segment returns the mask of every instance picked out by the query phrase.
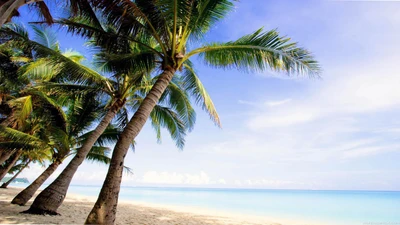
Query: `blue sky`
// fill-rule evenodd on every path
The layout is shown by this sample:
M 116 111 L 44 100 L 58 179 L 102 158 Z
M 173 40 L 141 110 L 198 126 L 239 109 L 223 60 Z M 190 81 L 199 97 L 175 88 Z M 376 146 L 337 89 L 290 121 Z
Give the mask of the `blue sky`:
M 223 129 L 216 128 L 206 114 L 198 108 L 196 128 L 188 135 L 185 150 L 179 151 L 165 132 L 162 144 L 157 144 L 155 134 L 147 124 L 137 139 L 136 153 L 128 153 L 125 164 L 133 169 L 135 175 L 125 175 L 122 185 L 153 186 L 186 186 L 209 187 L 258 188 L 388 190 L 400 190 L 400 163 L 400 122 L 397 118 L 400 111 L 400 65 L 400 46 L 398 41 L 400 37 L 400 3 L 386 1 L 274 1 L 252 0 L 239 2 L 234 12 L 210 31 L 205 41 L 230 41 L 263 27 L 267 30 L 275 28 L 313 52 L 323 67 L 322 79 L 310 79 L 306 77 L 290 77 L 272 72 L 257 74 L 246 74 L 233 70 L 227 71 L 208 68 L 199 61 L 196 67 L 205 86 L 213 99 L 222 120 Z M 73 184 L 101 184 L 108 168 L 99 164 L 84 163 L 73 180 Z M 91 55 L 82 45 L 83 41 L 76 38 L 67 37 L 59 36 L 62 48 L 73 48 Z M 36 177 L 42 169 L 34 166 L 20 176 Z

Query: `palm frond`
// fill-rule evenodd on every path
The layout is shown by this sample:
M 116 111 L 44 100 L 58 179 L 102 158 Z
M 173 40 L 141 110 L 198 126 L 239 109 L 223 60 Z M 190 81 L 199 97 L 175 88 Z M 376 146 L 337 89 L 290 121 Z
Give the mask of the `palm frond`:
M 206 45 L 192 51 L 185 56 L 184 60 L 196 54 L 203 58 L 208 65 L 218 68 L 223 68 L 230 69 L 235 68 L 244 71 L 256 71 L 261 72 L 269 69 L 286 72 L 289 74 L 295 73 L 309 75 L 311 76 L 316 75 L 320 72 L 320 67 L 310 52 L 297 46 L 297 43 L 290 42 L 290 38 L 281 37 L 275 29 L 264 33 L 262 29 L 260 29 L 249 35 L 244 36 L 235 41 L 223 43 L 215 43 Z
M 66 131 L 67 121 L 68 120 L 67 116 L 61 106 L 54 100 L 45 94 L 45 93 L 38 90 L 34 88 L 30 88 L 23 91 L 23 94 L 28 94 L 34 96 L 36 103 L 40 109 L 44 111 L 46 116 L 47 116 L 48 121 L 50 122 L 59 128 L 65 131 Z
M 127 41 L 135 43 L 161 56 L 161 54 L 154 48 L 147 44 L 147 41 L 143 41 L 149 39 L 149 37 L 145 37 L 141 34 L 139 37 L 135 36 L 132 37 L 116 30 L 105 30 L 94 26 L 81 18 L 74 18 L 70 19 L 62 19 L 56 22 L 57 24 L 62 25 L 67 27 L 67 31 L 74 34 L 78 35 L 87 39 L 92 39 L 93 37 L 94 43 L 98 46 L 100 46 L 107 51 L 115 51 L 115 49 L 120 49 L 121 45 L 126 46 Z
M 34 80 L 38 80 L 49 81 L 51 80 L 59 74 L 62 70 L 61 64 L 54 65 L 48 58 L 40 58 L 27 64 L 23 66 L 19 69 L 19 75 L 22 77 L 29 78 Z
M 168 86 L 165 93 L 168 95 L 168 98 L 163 101 L 167 105 L 173 109 L 177 114 L 181 120 L 185 124 L 186 130 L 187 128 L 190 132 L 194 127 L 194 126 L 196 119 L 196 114 L 192 106 L 191 106 L 188 94 L 183 86 L 173 80 Z
M 50 10 L 44 1 L 36 1 L 32 4 L 29 5 L 38 9 L 39 16 L 45 20 L 47 24 L 52 24 L 54 21 L 52 16 Z
M 45 82 L 41 82 L 36 84 L 34 88 L 47 93 L 50 95 L 58 96 L 75 97 L 81 96 L 86 94 L 90 94 L 101 93 L 106 91 L 108 91 L 101 88 L 103 87 L 84 85 L 85 84 L 69 83 L 65 83 Z
M 32 101 L 32 96 L 28 95 L 23 97 L 18 98 L 8 101 L 8 105 L 12 108 L 13 108 L 13 112 L 11 116 L 8 120 L 12 121 L 18 124 L 23 124 L 30 114 L 31 114 L 33 106 Z
M 1 136 L 7 140 L 13 141 L 15 145 L 24 146 L 41 146 L 46 147 L 46 143 L 45 143 L 39 138 L 29 134 L 20 131 L 9 127 L 6 127 L 2 125 L 0 125 L 0 132 Z M 6 141 L 2 143 L 4 147 L 6 144 L 12 144 Z
M 116 127 L 123 128 L 128 124 L 129 120 L 128 114 L 128 110 L 126 108 L 122 108 L 117 114 L 116 116 L 115 123 Z
M 159 139 L 161 142 L 161 137 L 158 135 L 160 127 L 162 127 L 166 128 L 169 133 L 170 133 L 171 137 L 175 142 L 176 146 L 180 149 L 183 149 L 185 142 L 186 129 L 184 124 L 176 113 L 170 109 L 169 108 L 156 105 L 153 109 L 150 115 L 151 122 L 153 127 L 156 131 Z
M 86 160 L 105 164 L 109 164 L 111 160 L 110 156 L 109 158 L 109 153 L 111 150 L 110 148 L 101 146 L 93 146 L 88 154 L 87 153 Z
M 221 127 L 221 124 L 219 116 L 212 100 L 202 83 L 201 81 L 196 74 L 194 70 L 190 61 L 187 61 L 184 65 L 185 69 L 182 74 L 183 81 L 183 85 L 186 91 L 188 91 L 192 97 L 194 97 L 196 103 L 200 105 L 202 109 L 207 111 L 209 115 L 211 120 L 218 126 Z
M 113 72 L 117 71 L 120 73 L 135 74 L 143 72 L 149 73 L 155 66 L 155 54 L 151 51 L 141 51 L 141 52 L 121 54 L 122 53 L 116 54 L 104 52 L 97 54 L 96 60 L 96 64 L 106 72 Z
M 70 58 L 67 56 L 73 56 L 70 54 L 64 55 L 60 52 L 56 50 L 50 48 L 38 42 L 33 41 L 26 37 L 19 34 L 16 30 L 6 27 L 1 29 L 0 30 L 0 35 L 7 35 L 12 37 L 17 40 L 22 40 L 30 45 L 32 49 L 36 52 L 41 56 L 47 56 L 46 61 L 49 67 L 50 65 L 62 71 L 58 72 L 64 77 L 77 82 L 98 83 L 105 82 L 106 78 L 102 76 L 94 70 L 81 64 L 76 61 L 76 54 L 73 55 L 74 57 Z
M 55 51 L 59 51 L 59 45 L 58 43 L 56 34 L 47 28 L 35 26 L 32 26 L 33 31 L 34 29 L 35 35 L 35 41 L 40 44 L 46 47 Z
M 68 118 L 69 124 L 69 132 L 68 132 L 71 137 L 77 136 L 83 132 L 87 129 L 98 119 L 103 107 L 99 103 L 95 98 L 95 95 L 89 94 L 73 100 L 70 105 L 67 111 Z
M 96 140 L 95 145 L 102 146 L 115 144 L 118 140 L 119 139 L 119 135 L 122 133 L 122 129 L 111 124 L 106 128 L 106 130 L 99 136 L 100 137 Z M 90 131 L 80 136 L 79 137 L 78 139 L 80 143 L 84 143 L 87 138 L 91 135 L 93 131 Z

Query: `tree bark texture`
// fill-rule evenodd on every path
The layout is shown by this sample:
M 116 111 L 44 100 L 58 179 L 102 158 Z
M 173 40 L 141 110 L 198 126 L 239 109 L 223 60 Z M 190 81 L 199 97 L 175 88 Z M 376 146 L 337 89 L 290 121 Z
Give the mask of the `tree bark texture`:
M 6 176 L 9 171 L 16 163 L 21 155 L 22 155 L 23 151 L 24 150 L 17 150 L 19 151 L 15 152 L 11 161 L 9 164 L 5 165 L 5 167 L 0 169 L 0 180 L 1 180 Z
M 90 151 L 92 147 L 97 140 L 103 133 L 122 106 L 112 106 L 95 129 L 78 151 L 71 161 L 58 177 L 36 197 L 34 201 L 29 210 L 32 212 L 35 212 L 39 214 L 49 213 L 53 214 L 57 214 L 57 210 L 63 202 L 67 193 L 68 189 L 72 179 L 78 168 L 85 159 L 87 155 Z
M 13 177 L 6 182 L 1 185 L 0 188 L 7 188 L 10 183 L 16 178 L 17 178 L 20 173 L 28 166 L 31 161 L 28 161 Z
M 28 187 L 23 190 L 13 199 L 11 203 L 23 206 L 24 205 L 30 200 L 35 193 L 46 180 L 54 173 L 57 168 L 61 163 L 60 161 L 56 160 L 45 170 L 45 171 L 36 178 L 36 180 L 31 183 Z
M 118 199 L 122 177 L 124 163 L 124 159 L 131 144 L 145 124 L 151 112 L 170 82 L 176 70 L 171 68 L 162 73 L 129 122 L 122 133 L 114 149 L 111 161 L 107 175 L 98 198 L 93 208 L 87 218 L 85 224 L 100 224 L 111 225 L 115 223 Z

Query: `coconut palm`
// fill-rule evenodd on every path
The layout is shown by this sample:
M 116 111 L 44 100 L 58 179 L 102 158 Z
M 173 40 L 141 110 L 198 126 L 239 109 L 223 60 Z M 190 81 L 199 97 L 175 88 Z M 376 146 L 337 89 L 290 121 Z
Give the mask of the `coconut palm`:
M 27 168 L 31 161 L 24 161 L 26 162 L 21 162 L 21 164 L 15 165 L 9 172 L 9 174 L 13 175 L 12 177 L 1 185 L 0 188 L 7 188 L 10 183 L 14 181 L 25 168 Z
M 32 111 L 33 105 L 42 105 L 40 112 L 45 113 L 52 111 L 54 117 L 56 111 L 61 114 L 61 109 L 56 107 L 51 100 L 39 92 L 28 90 L 29 79 L 18 76 L 18 71 L 29 58 L 23 49 L 15 50 L 14 46 L 4 43 L 0 45 L 0 57 L 2 58 L 2 62 L 0 66 L 0 79 L 1 83 L 0 96 L 0 124 L 32 135 L 41 129 L 39 128 L 36 119 L 29 118 Z M 11 142 L 4 137 L 2 137 L 0 141 L 1 162 L 4 162 L 10 155 L 14 154 L 12 159 L 6 168 L 3 168 L 3 172 L 7 172 L 16 162 L 23 153 L 22 147 L 26 150 L 28 145 L 19 145 L 15 142 Z M 53 120 L 57 120 L 59 118 L 52 118 Z M 2 172 L 1 177 L 4 175 Z
M 48 132 L 47 137 L 47 141 L 45 138 L 43 145 L 47 145 L 52 154 L 51 163 L 43 173 L 25 189 L 18 194 L 12 201 L 13 204 L 24 205 L 33 195 L 44 182 L 57 168 L 67 157 L 77 152 L 73 150 L 79 147 L 79 140 L 84 131 L 88 129 L 98 117 L 101 111 L 101 107 L 97 102 L 93 100 L 93 96 L 85 96 L 69 100 L 66 113 L 65 121 L 57 121 L 61 124 L 65 124 L 65 126 L 59 127 L 52 124 L 45 127 L 46 131 Z M 108 150 L 105 146 L 97 146 L 103 151 L 104 156 Z M 13 131 L 9 127 L 7 135 L 13 135 Z M 118 130 L 116 130 L 116 135 L 114 135 L 114 139 L 118 137 Z M 15 134 L 15 140 L 18 141 L 19 137 Z M 98 155 L 99 149 L 94 149 Z
M 24 169 L 29 168 L 29 164 L 33 163 L 37 163 L 43 167 L 45 166 L 45 162 L 51 160 L 51 156 L 50 152 L 42 149 L 37 149 L 33 152 L 32 149 L 29 151 L 24 151 L 19 159 L 20 163 L 19 164 L 14 166 L 9 172 L 9 174 L 13 174 L 13 178 L 12 176 L 7 182 L 4 182 L 0 188 L 7 188 L 10 183 L 18 177 L 18 176 Z
M 27 119 L 27 120 L 22 128 L 20 125 L 19 130 L 17 130 L 7 127 L 0 125 L 0 132 L 4 139 L 0 142 L 0 146 L 2 146 L 3 150 L 8 151 L 13 151 L 15 152 L 4 164 L 1 170 L 0 175 L 1 180 L 11 169 L 15 166 L 17 162 L 23 154 L 25 154 L 30 151 L 37 151 L 43 147 L 38 141 L 39 135 L 40 137 L 42 132 L 42 128 L 38 122 L 40 120 L 32 119 Z M 16 142 L 14 138 L 15 134 L 21 136 L 21 141 Z M 9 138 L 9 134 L 4 135 L 9 131 L 15 131 L 13 136 Z
M 2 125 L 9 127 L 2 130 L 9 135 L 13 144 L 18 143 L 24 133 L 21 129 L 26 127 L 28 120 L 32 113 L 36 115 L 46 116 L 46 121 L 50 121 L 52 126 L 46 124 L 46 130 L 52 132 L 41 144 L 46 146 L 53 154 L 52 162 L 48 168 L 29 186 L 18 195 L 13 201 L 13 203 L 22 205 L 26 203 L 40 186 L 56 169 L 61 163 L 70 153 L 70 149 L 77 144 L 77 137 L 84 127 L 86 130 L 97 117 L 102 110 L 97 101 L 94 101 L 95 95 L 91 94 L 90 97 L 82 95 L 70 96 L 57 96 L 61 102 L 67 102 L 70 110 L 69 114 L 72 115 L 68 119 L 62 109 L 63 105 L 47 95 L 52 93 L 45 93 L 31 86 L 38 82 L 32 79 L 31 72 L 33 67 L 36 72 L 44 75 L 55 73 L 54 68 L 51 68 L 46 64 L 49 57 L 49 52 L 56 52 L 60 54 L 67 63 L 72 63 L 81 59 L 81 58 L 72 52 L 61 53 L 57 42 L 53 41 L 55 38 L 48 35 L 42 30 L 34 28 L 40 41 L 36 44 L 44 47 L 40 48 L 29 42 L 24 42 L 23 38 L 28 38 L 28 34 L 22 27 L 16 26 L 9 26 L 12 28 L 4 28 L 6 31 L 2 29 L 1 34 L 3 45 L 8 45 L 15 49 L 19 47 L 22 51 L 30 52 L 29 57 L 25 64 L 19 66 L 16 75 L 24 79 L 22 90 L 15 91 L 10 86 L 8 90 L 3 91 L 5 106 L 8 106 L 10 113 L 2 120 Z M 22 148 L 15 153 L 22 155 Z M 82 107 L 82 100 L 84 100 L 85 107 Z M 90 110 L 84 109 L 91 106 Z M 100 156 L 101 151 L 96 154 Z M 64 70 L 59 73 L 66 73 Z M 92 146 L 92 150 L 96 147 Z
M 108 173 L 98 198 L 86 221 L 87 224 L 114 224 L 116 208 L 122 175 L 122 166 L 130 143 L 139 133 L 153 109 L 175 75 L 181 69 L 187 85 L 192 88 L 194 96 L 199 96 L 197 87 L 199 79 L 192 68 L 189 58 L 196 56 L 210 66 L 218 68 L 231 69 L 238 69 L 242 71 L 263 71 L 270 69 L 277 71 L 284 71 L 290 74 L 294 73 L 314 75 L 319 72 L 318 64 L 307 50 L 299 47 L 288 38 L 283 37 L 275 30 L 265 32 L 261 29 L 233 41 L 222 43 L 200 43 L 205 33 L 233 9 L 234 3 L 228 0 L 162 0 L 158 1 L 138 0 L 103 0 L 94 3 L 96 8 L 102 14 L 106 22 L 117 27 L 117 35 L 111 35 L 95 26 L 89 26 L 73 19 L 60 21 L 61 23 L 68 26 L 69 31 L 94 39 L 99 46 L 108 45 L 108 49 L 117 48 L 119 43 L 123 41 L 141 45 L 148 50 L 144 53 L 152 52 L 157 56 L 156 61 L 160 63 L 160 73 L 157 80 L 125 128 L 114 149 L 112 159 Z M 197 43 L 201 46 L 190 50 L 188 43 Z M 157 49 L 148 45 L 148 40 L 157 42 Z M 121 58 L 121 53 L 113 58 Z M 218 125 L 219 120 L 215 120 Z
M 19 150 L 15 151 L 14 152 L 9 158 L 9 159 L 4 162 L 3 165 L 0 166 L 0 180 L 3 179 L 16 164 L 20 156 L 22 155 L 23 151 L 22 149 L 17 149 Z
M 27 79 L 18 76 L 17 72 L 21 65 L 16 62 L 15 59 L 20 58 L 25 58 L 24 52 L 18 51 L 18 52 L 13 50 L 12 46 L 0 42 L 0 124 L 4 123 L 7 119 L 13 112 L 8 103 L 9 100 L 15 99 L 18 92 L 18 90 L 22 90 L 28 83 Z M 10 149 L 8 150 L 3 147 L 0 147 L 0 164 L 2 164 L 12 155 L 18 150 L 16 149 Z M 0 137 L 0 141 L 4 141 L 3 138 Z
M 144 95 L 152 86 L 153 80 L 148 76 L 149 68 L 142 69 L 132 68 L 132 63 L 129 70 L 119 68 L 116 70 L 107 64 L 107 59 L 100 55 L 98 56 L 102 61 L 102 67 L 110 69 L 106 71 L 116 74 L 110 78 L 101 75 L 95 71 L 79 63 L 77 55 L 74 55 L 74 60 L 67 60 L 71 57 L 71 53 L 67 58 L 58 51 L 54 50 L 51 46 L 58 46 L 55 44 L 48 44 L 52 41 L 42 44 L 28 39 L 26 35 L 20 35 L 19 29 L 11 28 L 2 30 L 4 34 L 10 35 L 14 37 L 13 41 L 20 39 L 35 46 L 43 52 L 47 52 L 47 57 L 37 60 L 31 64 L 26 66 L 23 75 L 42 80 L 63 81 L 67 78 L 75 82 L 73 83 L 62 83 L 62 84 L 51 82 L 42 83 L 42 89 L 46 89 L 54 94 L 65 93 L 69 94 L 74 93 L 95 93 L 108 96 L 109 100 L 106 109 L 107 110 L 103 119 L 82 145 L 78 152 L 57 179 L 42 192 L 35 200 L 30 209 L 33 212 L 43 211 L 56 213 L 56 209 L 60 206 L 65 196 L 73 176 L 77 169 L 92 147 L 95 142 L 114 117 L 118 114 L 118 120 L 124 124 L 128 119 L 126 105 L 130 106 L 133 111 L 138 106 Z M 166 127 L 171 134 L 171 136 L 176 142 L 178 147 L 182 147 L 184 143 L 185 130 L 192 128 L 195 118 L 195 113 L 187 98 L 187 94 L 181 88 L 180 82 L 177 78 L 168 88 L 169 92 L 165 94 L 164 99 L 160 104 L 156 106 L 151 115 L 152 123 L 157 132 L 157 137 L 160 138 L 161 131 L 160 127 Z M 132 55 L 140 49 L 140 46 L 131 45 L 126 47 Z M 42 37 L 48 36 L 40 30 L 36 29 L 36 33 Z M 41 39 L 50 40 L 55 39 L 46 37 Z M 77 84 L 76 82 L 84 82 L 86 84 Z M 76 74 L 71 77 L 71 73 Z

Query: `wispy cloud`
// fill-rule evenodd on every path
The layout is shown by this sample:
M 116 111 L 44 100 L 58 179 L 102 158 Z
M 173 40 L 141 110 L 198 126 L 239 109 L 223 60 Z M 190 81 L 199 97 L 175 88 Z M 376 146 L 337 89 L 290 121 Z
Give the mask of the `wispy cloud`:
M 282 105 L 288 103 L 292 101 L 292 99 L 283 99 L 285 100 L 275 101 L 269 101 L 265 102 L 266 105 L 272 107 Z
M 138 180 L 139 183 L 150 184 L 162 184 L 189 185 L 207 185 L 211 183 L 210 176 L 209 178 L 208 174 L 202 171 L 198 174 L 190 174 L 188 173 L 182 174 L 174 172 L 167 172 L 147 171 L 142 177 L 142 178 Z
M 255 107 L 261 108 L 265 106 L 272 107 L 283 105 L 288 103 L 292 101 L 292 99 L 288 98 L 287 99 L 279 100 L 270 100 L 263 102 L 257 102 L 242 100 L 238 100 L 238 103 L 243 105 L 247 105 Z

